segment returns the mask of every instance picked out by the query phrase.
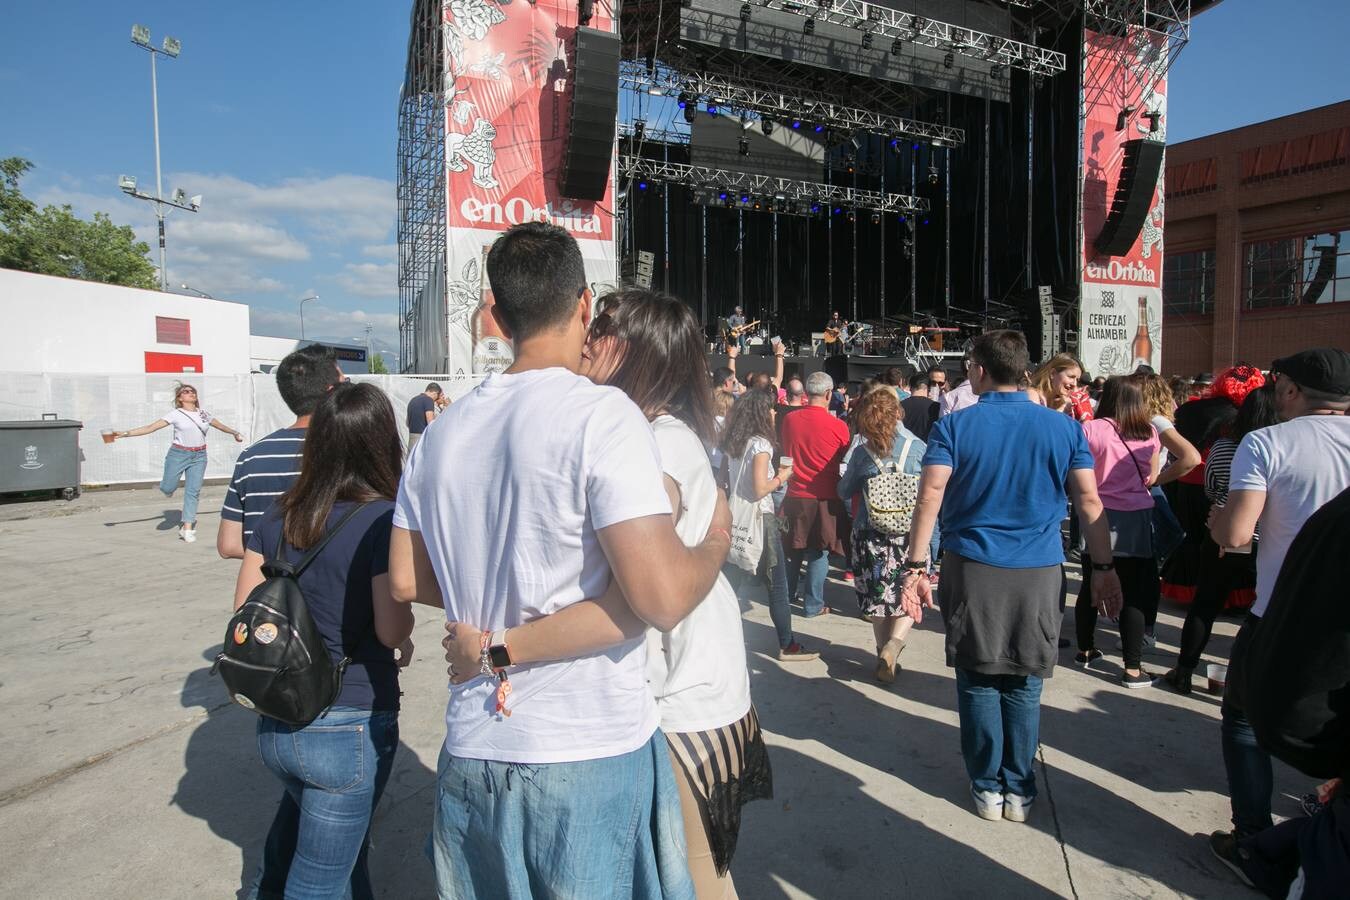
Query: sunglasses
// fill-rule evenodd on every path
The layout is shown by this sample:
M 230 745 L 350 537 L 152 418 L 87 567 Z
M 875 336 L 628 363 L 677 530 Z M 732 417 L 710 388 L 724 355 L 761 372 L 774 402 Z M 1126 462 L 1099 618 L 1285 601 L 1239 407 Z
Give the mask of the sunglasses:
M 183 388 L 178 391 L 178 395 L 187 394 L 191 394 L 196 395 L 197 391 L 192 388 Z

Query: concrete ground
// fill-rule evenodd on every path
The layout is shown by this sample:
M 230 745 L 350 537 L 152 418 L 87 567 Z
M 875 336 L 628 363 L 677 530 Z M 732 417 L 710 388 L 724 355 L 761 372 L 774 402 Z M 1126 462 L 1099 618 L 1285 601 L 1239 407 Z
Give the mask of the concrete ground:
M 851 587 L 832 580 L 829 599 L 838 614 L 794 623 L 802 640 L 824 649 L 820 662 L 779 664 L 762 592 L 753 589 L 744 622 L 754 695 L 770 745 L 776 797 L 747 806 L 733 872 L 742 898 L 965 897 L 1230 897 L 1248 894 L 1208 852 L 1201 836 L 1228 823 L 1216 699 L 1200 692 L 1186 699 L 1162 689 L 1128 692 L 1118 685 L 1119 656 L 1101 673 L 1059 668 L 1045 689 L 1040 779 L 1042 794 L 1027 825 L 983 822 L 972 813 L 959 749 L 953 673 L 943 666 L 940 618 L 935 614 L 914 632 L 894 687 L 873 681 L 870 626 L 857 618 Z M 213 552 L 221 487 L 204 494 L 198 544 L 176 541 L 177 504 L 153 490 L 90 493 L 70 503 L 34 502 L 0 505 L 0 717 L 6 724 L 0 770 L 0 896 L 8 899 L 231 897 L 254 872 L 280 789 L 256 757 L 253 714 L 229 703 L 209 668 L 224 634 L 236 568 Z M 372 866 L 381 897 L 432 897 L 432 873 L 422 851 L 431 816 L 436 754 L 443 735 L 444 668 L 439 620 L 420 607 L 415 662 L 405 673 L 402 742 L 394 774 L 375 818 Z M 1170 607 L 1158 619 L 1159 647 L 1145 662 L 1161 673 L 1174 655 L 1182 618 Z M 1276 814 L 1294 816 L 1307 779 L 1277 764 Z M 1222 618 L 1209 648 L 1211 659 L 1224 660 L 1237 626 Z M 1098 645 L 1110 652 L 1117 638 L 1106 626 Z

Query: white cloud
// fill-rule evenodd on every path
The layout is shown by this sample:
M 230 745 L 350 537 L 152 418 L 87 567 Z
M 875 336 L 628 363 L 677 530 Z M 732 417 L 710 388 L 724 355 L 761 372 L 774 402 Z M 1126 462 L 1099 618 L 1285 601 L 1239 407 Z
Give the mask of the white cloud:
M 393 261 L 397 261 L 398 246 L 395 242 L 386 244 L 370 244 L 366 245 L 361 248 L 362 253 L 367 256 Z
M 344 289 L 357 296 L 369 298 L 391 299 L 397 297 L 398 289 L 396 263 L 347 263 L 341 273 L 336 276 L 335 281 Z
M 257 184 L 234 176 L 188 172 L 172 174 L 171 183 L 183 186 L 189 193 L 204 195 L 203 213 L 215 208 L 228 218 L 273 220 L 295 218 L 320 237 L 330 240 L 357 240 L 372 243 L 387 239 L 394 227 L 397 205 L 394 182 L 367 176 L 343 174 L 319 178 L 287 178 L 271 184 Z
M 371 324 L 373 337 L 387 343 L 398 344 L 398 316 L 394 313 L 373 313 L 362 310 L 342 311 L 311 303 L 306 306 L 304 316 L 305 333 L 308 338 L 347 341 L 363 337 L 365 326 Z M 253 306 L 250 311 L 252 333 L 271 336 L 298 337 L 300 330 L 300 317 L 298 311 L 289 311 Z

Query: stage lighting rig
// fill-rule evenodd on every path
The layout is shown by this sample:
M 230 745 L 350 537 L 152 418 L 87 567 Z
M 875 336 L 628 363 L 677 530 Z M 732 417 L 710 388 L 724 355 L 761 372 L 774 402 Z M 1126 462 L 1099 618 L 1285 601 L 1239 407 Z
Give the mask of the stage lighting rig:
M 745 157 L 750 155 L 750 147 L 748 138 L 744 137 L 738 138 L 738 151 L 739 155 Z
M 954 67 L 954 54 L 952 51 L 948 51 L 943 58 L 943 64 L 945 68 L 950 69 Z
M 928 184 L 935 186 L 940 183 L 940 175 L 938 167 L 934 165 L 930 165 L 928 169 Z
M 742 22 L 746 22 L 750 21 L 752 13 L 751 3 L 745 2 L 741 4 L 739 16 Z
M 865 50 L 871 48 L 873 39 L 871 32 L 864 32 L 861 39 L 861 47 Z
M 762 116 L 760 120 L 760 127 L 761 131 L 766 137 L 772 135 L 774 128 L 774 123 L 771 117 L 766 116 Z
M 1119 111 L 1116 123 L 1116 131 L 1122 131 L 1126 129 L 1130 116 L 1135 112 L 1136 107 L 1132 105 L 1127 105 Z
M 815 30 L 815 18 L 807 18 L 803 25 L 803 33 L 806 35 L 813 35 Z
M 900 55 L 903 51 L 903 40 L 897 36 L 892 42 L 890 52 L 893 55 Z

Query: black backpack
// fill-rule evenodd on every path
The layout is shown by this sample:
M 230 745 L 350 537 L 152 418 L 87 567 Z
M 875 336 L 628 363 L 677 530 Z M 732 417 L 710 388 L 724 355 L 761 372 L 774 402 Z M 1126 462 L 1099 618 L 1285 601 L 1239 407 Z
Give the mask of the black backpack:
M 266 561 L 261 569 L 266 579 L 253 590 L 229 621 L 222 649 L 211 671 L 218 670 L 233 701 L 246 708 L 294 726 L 303 727 L 314 721 L 333 703 L 341 689 L 344 674 L 352 653 L 345 645 L 343 659 L 334 665 L 322 636 L 307 607 L 298 578 L 335 535 L 366 505 L 361 503 L 349 511 L 327 534 L 294 565 L 283 558 L 284 539 L 275 558 Z

